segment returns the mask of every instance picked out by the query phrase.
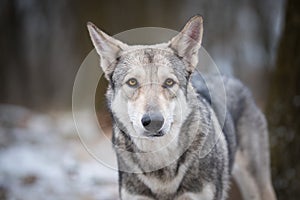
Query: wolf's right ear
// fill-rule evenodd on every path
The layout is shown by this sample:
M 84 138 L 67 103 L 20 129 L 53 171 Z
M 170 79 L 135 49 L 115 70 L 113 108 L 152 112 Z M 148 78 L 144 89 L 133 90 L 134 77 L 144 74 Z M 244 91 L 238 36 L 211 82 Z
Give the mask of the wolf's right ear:
M 93 44 L 96 50 L 100 57 L 100 64 L 106 78 L 109 79 L 109 76 L 113 71 L 115 67 L 115 63 L 120 54 L 122 50 L 126 49 L 127 45 L 116 39 L 108 35 L 96 27 L 93 23 L 89 22 L 86 24 Z

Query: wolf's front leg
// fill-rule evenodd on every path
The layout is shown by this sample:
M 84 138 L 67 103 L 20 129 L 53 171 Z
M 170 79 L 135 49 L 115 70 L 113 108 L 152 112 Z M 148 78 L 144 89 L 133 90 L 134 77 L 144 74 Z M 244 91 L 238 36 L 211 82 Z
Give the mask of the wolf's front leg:
M 127 197 L 123 198 L 122 196 L 122 200 L 155 200 L 153 199 L 148 197 L 140 196 L 137 196 L 133 197 L 129 197 L 131 198 Z
M 121 200 L 153 200 L 155 199 L 146 196 L 138 195 L 129 193 L 126 189 L 122 189 L 121 192 Z
M 202 189 L 202 191 L 196 192 L 186 192 L 174 199 L 177 200 L 197 200 L 201 199 L 206 200 L 213 200 L 215 196 L 216 188 L 212 183 L 206 183 Z
M 175 200 L 197 200 L 201 199 L 206 200 L 213 200 L 213 196 L 209 195 L 211 194 L 196 193 L 192 193 L 188 192 L 189 193 L 184 193 L 184 194 L 176 198 Z

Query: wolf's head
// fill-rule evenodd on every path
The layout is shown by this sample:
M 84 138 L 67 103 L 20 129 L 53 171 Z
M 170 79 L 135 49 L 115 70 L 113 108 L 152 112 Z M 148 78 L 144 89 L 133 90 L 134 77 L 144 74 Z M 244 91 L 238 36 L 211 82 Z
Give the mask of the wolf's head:
M 93 43 L 100 58 L 100 64 L 104 73 L 110 84 L 107 95 L 110 108 L 114 118 L 121 129 L 134 138 L 144 138 L 154 140 L 157 138 L 165 138 L 169 135 L 176 134 L 171 137 L 175 137 L 179 132 L 181 126 L 188 115 L 191 111 L 189 104 L 189 93 L 192 87 L 189 81 L 191 73 L 193 72 L 198 62 L 198 51 L 201 45 L 203 29 L 202 17 L 196 15 L 187 23 L 181 32 L 167 43 L 145 46 L 130 46 L 109 36 L 100 30 L 92 23 L 88 23 L 88 29 Z

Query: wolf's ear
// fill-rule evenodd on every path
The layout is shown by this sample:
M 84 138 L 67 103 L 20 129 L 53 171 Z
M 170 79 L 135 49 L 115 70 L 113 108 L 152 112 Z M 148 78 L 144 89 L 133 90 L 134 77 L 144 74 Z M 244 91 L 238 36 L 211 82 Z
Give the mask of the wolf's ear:
M 184 28 L 182 29 L 180 33 L 173 38 L 172 38 L 170 42 L 169 47 L 175 51 L 179 57 L 182 57 L 189 65 L 187 69 L 188 71 L 193 72 L 198 62 L 198 52 L 201 46 L 203 31 L 203 20 L 201 16 L 197 15 L 196 15 L 188 21 Z
M 105 74 L 105 75 L 108 80 L 109 73 L 110 75 L 113 71 L 115 67 L 115 63 L 121 51 L 125 49 L 127 45 L 116 39 L 108 35 L 96 27 L 93 23 L 89 22 L 86 24 L 93 44 L 96 50 L 100 57 L 100 64 L 102 69 Z

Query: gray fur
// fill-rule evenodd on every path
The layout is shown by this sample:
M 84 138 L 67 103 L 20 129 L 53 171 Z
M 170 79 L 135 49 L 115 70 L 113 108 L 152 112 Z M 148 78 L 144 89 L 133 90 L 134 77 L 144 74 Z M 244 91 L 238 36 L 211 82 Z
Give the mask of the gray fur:
M 113 122 L 113 143 L 117 155 L 119 171 L 119 186 L 121 199 L 145 199 L 174 200 L 193 199 L 222 200 L 226 199 L 232 170 L 243 194 L 245 199 L 276 199 L 270 181 L 268 142 L 266 123 L 263 116 L 256 106 L 250 93 L 239 81 L 222 76 L 227 96 L 226 106 L 220 100 L 211 105 L 211 100 L 207 87 L 217 92 L 220 88 L 214 87 L 215 80 L 220 77 L 211 76 L 206 78 L 205 83 L 196 72 L 191 76 L 197 64 L 197 54 L 202 38 L 202 18 L 197 16 L 190 20 L 180 34 L 167 43 L 149 46 L 128 46 L 108 36 L 93 25 L 88 25 L 92 40 L 102 60 L 101 65 L 106 77 L 110 83 L 107 92 L 108 106 L 112 114 Z M 140 125 L 140 116 L 151 109 L 160 110 L 164 115 L 166 121 L 162 129 L 164 135 L 158 138 L 142 138 L 144 129 Z M 161 87 L 168 76 L 175 80 L 175 84 L 170 88 Z M 127 82 L 132 77 L 136 78 L 139 84 L 134 88 L 130 87 Z M 221 111 L 224 107 L 227 111 L 223 123 Z M 167 145 L 160 149 L 160 144 Z M 181 107 L 181 117 L 178 114 Z M 166 143 L 171 138 L 171 143 Z

